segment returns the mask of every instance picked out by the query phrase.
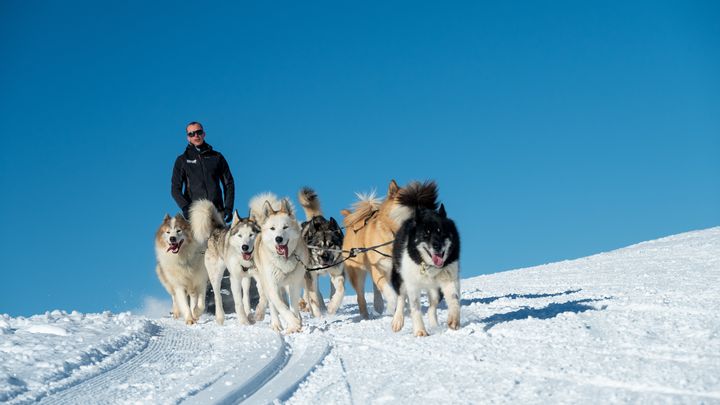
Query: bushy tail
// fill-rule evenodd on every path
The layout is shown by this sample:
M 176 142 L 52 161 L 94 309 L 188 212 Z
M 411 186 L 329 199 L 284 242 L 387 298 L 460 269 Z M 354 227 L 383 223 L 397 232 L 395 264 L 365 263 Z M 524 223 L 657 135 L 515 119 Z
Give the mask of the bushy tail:
M 411 208 L 425 208 L 435 210 L 438 206 L 438 191 L 436 183 L 431 180 L 422 183 L 415 181 L 402 188 L 398 193 L 397 200 L 399 204 Z
M 204 244 L 209 238 L 213 230 L 220 229 L 225 227 L 225 223 L 222 216 L 211 201 L 204 199 L 194 201 L 189 209 L 189 213 L 192 232 L 195 239 Z
M 312 188 L 308 187 L 303 187 L 298 194 L 298 199 L 302 207 L 305 212 L 308 221 L 317 216 L 322 216 L 322 213 L 320 205 L 320 201 L 316 192 Z
M 274 210 L 280 210 L 280 201 L 276 195 L 270 192 L 266 192 L 257 195 L 252 198 L 249 203 L 250 215 L 258 224 L 262 224 L 266 218 L 264 206 L 266 200 L 269 202 Z
M 376 196 L 375 191 L 373 191 L 368 194 L 357 194 L 358 200 L 352 206 L 353 212 L 346 210 L 341 211 L 344 216 L 343 222 L 346 228 L 349 228 L 356 224 L 363 222 L 372 216 L 379 208 L 382 202 Z

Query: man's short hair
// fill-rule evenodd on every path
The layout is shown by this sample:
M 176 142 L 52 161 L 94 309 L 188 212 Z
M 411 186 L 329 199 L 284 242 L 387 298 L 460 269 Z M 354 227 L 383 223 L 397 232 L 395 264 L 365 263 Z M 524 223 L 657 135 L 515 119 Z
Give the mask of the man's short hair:
M 194 121 L 192 121 L 186 125 L 186 131 L 188 127 L 192 125 L 196 125 L 200 126 L 200 128 L 204 130 L 204 128 L 202 124 L 198 122 Z

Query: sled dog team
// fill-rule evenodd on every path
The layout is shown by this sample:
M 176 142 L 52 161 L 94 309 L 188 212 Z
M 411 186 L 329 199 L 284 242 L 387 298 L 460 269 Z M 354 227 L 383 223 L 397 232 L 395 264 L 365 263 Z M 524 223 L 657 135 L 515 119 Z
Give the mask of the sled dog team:
M 388 311 L 393 312 L 392 329 L 397 333 L 404 325 L 406 299 L 409 307 L 414 336 L 427 336 L 420 305 L 420 292 L 425 291 L 428 297 L 428 321 L 432 327 L 438 326 L 437 307 L 443 296 L 447 302 L 449 328 L 456 329 L 460 326 L 459 234 L 443 205 L 438 203 L 437 185 L 431 181 L 410 183 L 402 189 L 393 179 L 384 200 L 377 199 L 374 194 L 360 195 L 352 210 L 342 210 L 345 236 L 334 218 L 325 219 L 321 210 L 319 198 L 313 190 L 307 187 L 300 190 L 298 198 L 308 220 L 298 223 L 293 205 L 287 198 L 280 199 L 272 193 L 258 194 L 249 201 L 249 217 L 241 217 L 236 210 L 228 227 L 210 200 L 198 200 L 191 205 L 188 222 L 180 213 L 174 217 L 166 215 L 155 235 L 158 278 L 171 296 L 173 318 L 182 317 L 188 325 L 196 323 L 204 311 L 206 286 L 209 280 L 214 292 L 216 321 L 222 325 L 225 317 L 221 295 L 221 282 L 225 269 L 229 271 L 231 288 L 239 323 L 246 325 L 262 320 L 268 306 L 271 314 L 270 326 L 276 331 L 299 332 L 302 326 L 301 308 L 308 310 L 316 317 L 337 312 L 344 296 L 345 273 L 355 289 L 360 313 L 365 320 L 369 317 L 364 291 L 365 278 L 369 271 L 374 283 L 374 309 L 383 314 L 386 301 Z M 333 290 L 327 307 L 318 290 L 318 275 L 329 274 Z M 250 307 L 249 292 L 251 278 L 256 281 L 260 299 L 253 314 Z

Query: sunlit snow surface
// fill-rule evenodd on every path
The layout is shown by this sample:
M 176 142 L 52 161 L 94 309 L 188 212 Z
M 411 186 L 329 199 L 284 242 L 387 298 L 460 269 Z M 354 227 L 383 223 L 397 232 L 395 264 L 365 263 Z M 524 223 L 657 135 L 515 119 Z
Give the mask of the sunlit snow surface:
M 611 402 L 656 403 L 720 403 L 720 227 L 668 237 L 585 258 L 462 280 L 462 328 L 451 332 L 443 325 L 429 329 L 431 337 L 412 337 L 410 318 L 400 333 L 391 332 L 389 315 L 360 321 L 354 297 L 348 297 L 337 315 L 320 319 L 304 318 L 304 332 L 286 337 L 270 331 L 267 319 L 251 327 L 239 326 L 231 315 L 221 327 L 208 315 L 192 328 L 170 318 L 150 319 L 125 313 L 80 314 L 55 311 L 26 318 L 0 315 L 0 402 L 97 403 L 201 403 L 268 402 L 276 398 L 293 403 L 400 403 L 442 401 L 449 403 L 607 403 Z M 445 307 L 441 304 L 440 322 L 446 319 Z

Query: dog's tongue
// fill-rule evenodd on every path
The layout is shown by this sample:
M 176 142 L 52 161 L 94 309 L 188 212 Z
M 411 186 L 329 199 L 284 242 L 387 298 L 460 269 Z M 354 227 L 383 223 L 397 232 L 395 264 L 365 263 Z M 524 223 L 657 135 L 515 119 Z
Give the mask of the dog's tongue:
M 247 253 L 243 252 L 242 255 L 243 259 L 246 260 L 250 260 L 252 257 L 252 253 Z
M 287 244 L 285 245 L 276 245 L 276 250 L 278 254 L 285 257 L 286 259 L 288 256 L 288 248 Z
M 432 257 L 433 262 L 436 267 L 442 267 L 444 263 L 444 260 L 442 256 L 435 254 L 433 254 Z
M 172 251 L 172 253 L 176 254 L 178 253 L 183 242 L 183 240 L 182 240 L 178 243 L 174 244 L 170 244 L 166 252 L 168 252 Z

